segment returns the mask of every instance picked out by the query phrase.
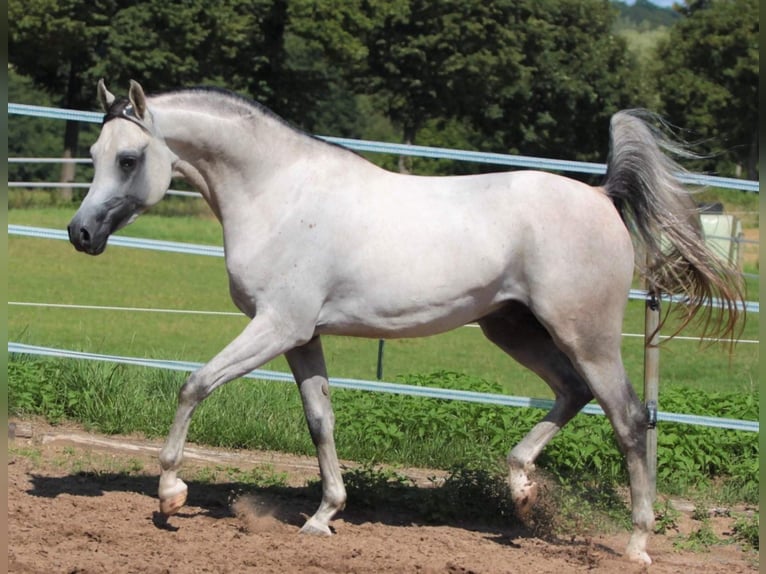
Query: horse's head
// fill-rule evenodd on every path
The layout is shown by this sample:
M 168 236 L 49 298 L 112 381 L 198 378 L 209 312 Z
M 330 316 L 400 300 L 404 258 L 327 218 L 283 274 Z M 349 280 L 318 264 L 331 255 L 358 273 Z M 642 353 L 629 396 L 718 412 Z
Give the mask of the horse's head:
M 98 84 L 98 98 L 106 114 L 99 137 L 90 150 L 95 170 L 92 184 L 80 207 L 68 226 L 69 239 L 77 250 L 96 255 L 104 251 L 109 236 L 115 231 L 131 223 L 139 215 L 162 198 L 170 185 L 174 156 L 156 129 L 143 89 L 137 82 L 131 81 L 128 98 L 117 98 L 109 92 L 102 79 Z

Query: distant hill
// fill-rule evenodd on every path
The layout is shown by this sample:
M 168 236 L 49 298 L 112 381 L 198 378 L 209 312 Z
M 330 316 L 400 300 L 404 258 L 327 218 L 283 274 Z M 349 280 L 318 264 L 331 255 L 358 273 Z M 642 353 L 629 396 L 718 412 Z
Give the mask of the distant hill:
M 613 0 L 613 4 L 619 9 L 619 19 L 626 25 L 630 25 L 644 29 L 650 29 L 660 27 L 670 27 L 682 16 L 671 8 L 660 7 L 647 0 L 636 0 L 634 4 L 629 5 L 625 2 L 617 0 Z

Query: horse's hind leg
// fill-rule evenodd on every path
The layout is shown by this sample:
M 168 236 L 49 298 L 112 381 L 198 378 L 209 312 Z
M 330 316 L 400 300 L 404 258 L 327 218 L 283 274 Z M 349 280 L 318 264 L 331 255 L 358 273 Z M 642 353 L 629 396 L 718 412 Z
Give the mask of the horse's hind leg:
M 318 336 L 305 345 L 289 351 L 286 355 L 288 362 L 298 384 L 310 433 L 317 452 L 322 483 L 322 500 L 317 511 L 306 523 L 300 531 L 304 533 L 330 535 L 329 522 L 336 513 L 344 508 L 346 500 L 346 493 L 336 452 L 333 435 L 334 417 L 330 401 L 328 379 L 320 340 Z
M 571 419 L 594 395 L 612 424 L 621 449 L 626 457 L 629 472 L 634 530 L 626 550 L 629 559 L 649 564 L 651 560 L 645 549 L 654 520 L 652 492 L 646 460 L 646 412 L 626 376 L 620 354 L 620 325 L 617 321 L 611 329 L 603 322 L 597 326 L 598 335 L 588 337 L 585 332 L 571 333 L 560 331 L 555 342 L 547 330 L 526 307 L 514 306 L 504 313 L 484 319 L 480 323 L 487 337 L 520 362 L 541 376 L 551 387 L 556 395 L 555 406 L 509 454 L 509 473 L 513 498 L 522 512 L 530 507 L 536 492 L 535 484 L 528 481 L 527 473 L 542 449 L 566 422 Z
M 619 345 L 614 345 L 611 355 L 605 354 L 598 357 L 590 353 L 582 353 L 574 359 L 579 369 L 585 376 L 596 399 L 607 415 L 615 432 L 618 443 L 626 459 L 630 482 L 632 518 L 634 529 L 626 549 L 627 556 L 632 560 L 648 564 L 652 563 L 647 551 L 647 542 L 654 523 L 653 498 L 653 490 L 650 480 L 646 457 L 646 431 L 648 422 L 646 409 L 637 396 L 624 370 L 619 352 Z M 580 359 L 584 356 L 589 359 Z
M 527 308 L 521 305 L 513 304 L 501 313 L 485 318 L 479 322 L 485 336 L 519 362 L 540 376 L 551 388 L 556 396 L 554 406 L 510 452 L 508 457 L 509 471 L 509 480 L 513 501 L 518 514 L 523 517 L 529 512 L 537 496 L 537 484 L 529 480 L 529 474 L 534 468 L 534 462 L 542 450 L 558 431 L 592 399 L 592 395 L 581 376 L 576 372 L 567 356 L 560 351 L 547 331 Z

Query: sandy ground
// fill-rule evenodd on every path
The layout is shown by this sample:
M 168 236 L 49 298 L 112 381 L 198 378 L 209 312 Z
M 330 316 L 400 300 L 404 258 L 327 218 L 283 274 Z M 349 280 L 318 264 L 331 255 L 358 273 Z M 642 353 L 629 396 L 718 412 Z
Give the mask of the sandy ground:
M 332 523 L 337 535 L 325 538 L 298 535 L 298 528 L 319 503 L 313 490 L 306 487 L 306 481 L 317 477 L 315 460 L 272 453 L 241 453 L 188 448 L 186 466 L 217 470 L 222 475 L 213 483 L 191 481 L 188 507 L 165 523 L 158 519 L 156 497 L 158 444 L 131 437 L 99 437 L 75 428 L 53 428 L 38 422 L 18 421 L 18 435 L 9 441 L 8 488 L 9 572 L 17 574 L 98 574 L 109 573 L 176 574 L 209 573 L 410 573 L 481 574 L 485 573 L 562 574 L 586 572 L 609 573 L 749 573 L 758 571 L 758 555 L 733 543 L 714 547 L 708 552 L 679 551 L 673 544 L 679 533 L 652 536 L 649 550 L 656 562 L 649 569 L 628 562 L 621 556 L 629 533 L 542 539 L 517 526 L 503 529 L 461 524 L 420 524 L 401 509 L 354 509 L 352 504 Z M 225 478 L 226 467 L 266 469 L 288 473 L 290 486 L 277 492 L 266 489 L 255 492 Z M 731 532 L 732 518 L 712 518 L 713 530 L 722 538 Z M 684 514 L 679 522 L 680 534 L 689 533 L 695 524 Z M 411 471 L 413 479 L 423 482 L 428 472 Z

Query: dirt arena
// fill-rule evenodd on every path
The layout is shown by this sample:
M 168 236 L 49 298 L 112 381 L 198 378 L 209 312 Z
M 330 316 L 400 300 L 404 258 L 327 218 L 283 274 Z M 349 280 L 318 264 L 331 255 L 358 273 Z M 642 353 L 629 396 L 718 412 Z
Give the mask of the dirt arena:
M 35 421 L 17 421 L 16 438 L 9 437 L 8 487 L 9 572 L 16 574 L 72 574 L 137 573 L 148 574 L 247 573 L 431 573 L 460 574 L 477 573 L 563 574 L 586 572 L 631 574 L 640 572 L 732 574 L 758 572 L 758 554 L 733 544 L 715 546 L 708 552 L 678 551 L 673 545 L 674 536 L 653 535 L 649 548 L 655 562 L 649 569 L 627 562 L 621 557 L 629 533 L 542 540 L 520 529 L 503 530 L 459 524 L 424 525 L 412 520 L 405 511 L 382 508 L 355 510 L 352 504 L 332 523 L 337 535 L 329 538 L 298 536 L 299 527 L 318 502 L 305 480 L 318 476 L 314 460 L 271 453 L 237 453 L 194 448 L 187 449 L 187 468 L 197 465 L 210 468 L 254 468 L 260 466 L 289 473 L 289 487 L 276 493 L 238 491 L 237 484 L 220 479 L 212 483 L 191 482 L 188 506 L 165 524 L 156 516 L 157 454 L 159 443 L 130 438 L 94 436 L 76 428 L 54 428 Z M 720 538 L 731 530 L 732 518 L 712 518 L 713 529 Z M 680 533 L 693 529 L 692 519 L 682 513 Z

